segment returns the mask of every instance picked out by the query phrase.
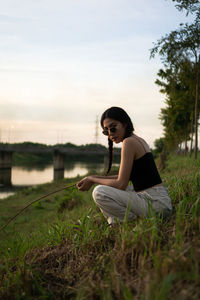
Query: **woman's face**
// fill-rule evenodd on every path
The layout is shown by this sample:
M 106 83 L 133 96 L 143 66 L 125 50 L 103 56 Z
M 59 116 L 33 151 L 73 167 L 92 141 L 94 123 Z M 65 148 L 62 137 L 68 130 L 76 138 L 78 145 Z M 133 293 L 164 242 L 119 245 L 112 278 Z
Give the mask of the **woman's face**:
M 115 143 L 119 143 L 123 141 L 125 135 L 126 127 L 125 125 L 120 122 L 110 118 L 106 118 L 103 122 L 103 128 L 105 132 L 105 133 L 109 133 L 107 134 L 109 138 L 110 139 Z

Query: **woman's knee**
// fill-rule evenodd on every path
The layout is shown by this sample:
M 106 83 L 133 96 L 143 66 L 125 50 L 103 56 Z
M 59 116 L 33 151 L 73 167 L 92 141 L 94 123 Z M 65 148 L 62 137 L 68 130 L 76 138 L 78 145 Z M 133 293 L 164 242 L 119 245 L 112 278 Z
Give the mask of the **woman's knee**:
M 99 185 L 95 187 L 92 194 L 94 201 L 97 203 L 100 198 L 101 200 L 102 194 L 102 190 L 103 192 L 102 185 Z
M 106 198 L 107 200 L 108 192 L 107 190 L 109 187 L 103 185 L 99 185 L 95 187 L 92 194 L 94 200 L 97 205 L 103 204 L 101 203 L 104 202 L 105 202 Z

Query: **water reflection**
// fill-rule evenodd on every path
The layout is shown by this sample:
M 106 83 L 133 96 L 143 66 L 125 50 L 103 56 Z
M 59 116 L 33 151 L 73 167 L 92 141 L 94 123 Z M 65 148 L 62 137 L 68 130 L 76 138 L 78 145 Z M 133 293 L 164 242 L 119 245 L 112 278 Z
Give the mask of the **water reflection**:
M 4 191 L 6 192 L 3 191 L 1 192 L 0 193 L 0 199 L 3 199 L 8 197 L 14 194 L 16 192 L 12 192 Z
M 16 166 L 12 168 L 12 174 L 11 179 L 12 185 L 32 185 L 44 183 L 49 182 L 53 180 L 53 165 L 49 165 L 51 166 L 48 166 L 43 169 L 29 169 L 31 168 L 26 169 L 25 167 L 20 167 Z M 72 165 L 68 168 L 65 168 L 64 175 L 65 178 L 75 177 L 78 175 L 82 176 L 83 175 L 87 174 L 88 170 L 94 169 L 94 166 L 88 166 L 87 164 L 81 163 L 77 163 Z M 99 164 L 95 169 L 99 171 L 103 170 L 104 166 L 103 164 Z
M 34 168 L 22 166 L 13 166 L 12 169 L 11 183 L 11 187 L 7 188 L 2 186 L 0 188 L 0 199 L 4 198 L 14 193 L 16 189 L 19 189 L 23 187 L 50 182 L 53 180 L 53 164 L 44 166 L 35 166 Z M 64 176 L 66 178 L 72 178 L 78 175 L 82 176 L 93 170 L 96 172 L 102 172 L 104 169 L 104 162 L 97 163 L 85 161 L 76 162 L 72 161 L 68 161 L 65 165 Z

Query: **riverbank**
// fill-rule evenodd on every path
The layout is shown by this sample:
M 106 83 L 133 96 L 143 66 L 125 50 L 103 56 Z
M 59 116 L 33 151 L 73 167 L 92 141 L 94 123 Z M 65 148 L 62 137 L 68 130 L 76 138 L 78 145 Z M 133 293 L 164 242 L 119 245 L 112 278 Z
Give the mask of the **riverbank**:
M 6 230 L 7 237 L 14 232 L 18 232 L 23 233 L 31 232 L 36 230 L 45 224 L 52 221 L 52 218 L 57 218 L 57 208 L 59 207 L 58 200 L 62 198 L 65 195 L 70 193 L 67 190 L 56 193 L 37 203 L 36 203 L 16 219 L 16 222 L 11 223 Z M 70 185 L 77 182 L 82 177 L 78 176 L 74 178 L 65 179 L 57 181 L 25 188 L 17 192 L 13 195 L 0 201 L 0 226 L 21 209 L 29 203 L 42 196 L 54 191 L 58 190 L 63 187 Z M 70 192 L 74 192 L 77 188 L 71 188 Z M 0 233 L 0 238 L 3 238 L 1 231 Z
M 178 156 L 171 156 L 166 164 L 166 168 L 162 173 L 162 177 L 169 190 L 174 209 L 170 220 L 163 220 L 153 217 L 149 219 L 139 218 L 130 223 L 119 224 L 112 228 L 108 226 L 103 217 L 92 201 L 91 192 L 79 193 L 76 188 L 60 192 L 45 199 L 31 207 L 7 227 L 6 231 L 0 233 L 1 244 L 0 249 L 0 295 L 1 299 L 128 299 L 200 299 L 200 293 L 199 238 L 200 220 L 200 176 L 199 172 L 200 160 L 196 161 L 188 157 Z M 81 178 L 73 178 L 38 186 L 22 191 L 14 198 L 9 198 L 0 203 L 0 225 L 25 205 L 40 196 L 69 184 L 75 183 Z

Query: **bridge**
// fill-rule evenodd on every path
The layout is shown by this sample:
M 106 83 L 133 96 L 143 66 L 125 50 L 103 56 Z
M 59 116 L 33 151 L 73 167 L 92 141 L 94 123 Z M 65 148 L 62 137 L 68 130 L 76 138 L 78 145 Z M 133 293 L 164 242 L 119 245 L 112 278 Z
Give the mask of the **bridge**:
M 47 146 L 47 145 L 27 143 L 28 144 L 0 144 L 0 184 L 6 186 L 12 185 L 11 184 L 12 160 L 12 156 L 14 152 L 21 153 L 31 153 L 35 154 L 46 153 L 52 153 L 53 163 L 53 170 L 54 168 L 53 176 L 53 180 L 56 180 L 64 178 L 64 169 L 65 159 L 66 155 L 79 155 L 83 156 L 99 155 L 104 156 L 104 162 L 107 163 L 108 151 L 102 147 L 102 149 L 93 149 L 89 150 L 85 147 L 67 146 L 63 145 Z M 120 155 L 120 149 L 115 149 L 115 155 Z

